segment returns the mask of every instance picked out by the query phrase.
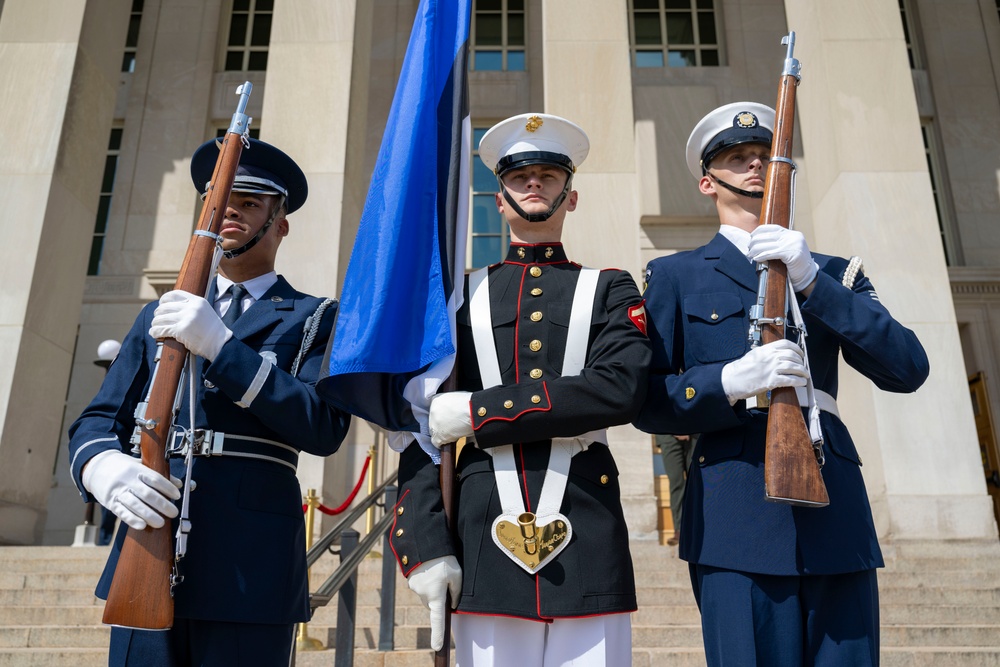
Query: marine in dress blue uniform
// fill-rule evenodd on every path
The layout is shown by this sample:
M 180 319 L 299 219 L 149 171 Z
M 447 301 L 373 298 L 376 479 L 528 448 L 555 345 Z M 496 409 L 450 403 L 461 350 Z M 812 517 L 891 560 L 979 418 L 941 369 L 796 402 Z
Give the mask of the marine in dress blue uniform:
M 164 632 L 112 628 L 110 665 L 287 665 L 294 637 L 294 624 L 309 619 L 302 495 L 295 473 L 299 451 L 324 456 L 335 452 L 347 433 L 350 417 L 322 401 L 313 388 L 322 363 L 323 344 L 303 345 L 307 326 L 318 342 L 330 336 L 337 304 L 298 291 L 273 270 L 275 253 L 289 226 L 285 216 L 301 207 L 308 193 L 305 176 L 291 158 L 273 146 L 253 139 L 243 152 L 220 236 L 225 253 L 206 299 L 175 290 L 145 306 L 133 324 L 96 397 L 70 428 L 71 473 L 85 500 L 101 500 L 124 521 L 97 589 L 97 596 L 106 599 L 126 530 L 159 525 L 177 516 L 178 493 L 169 482 L 131 457 L 136 406 L 147 397 L 157 344 L 155 337 L 175 337 L 198 356 L 194 427 L 211 430 L 213 442 L 221 443 L 221 455 L 195 458 L 192 475 L 198 487 L 190 494 L 190 531 L 187 553 L 179 565 L 183 581 L 174 589 L 175 615 L 173 628 Z M 213 140 L 195 152 L 191 167 L 194 184 L 203 194 L 219 154 Z M 176 428 L 190 427 L 187 384 Z M 174 486 L 184 476 L 184 458 L 170 460 Z M 243 286 L 246 294 L 224 294 L 234 282 Z
M 879 660 L 878 592 L 875 569 L 883 566 L 857 450 L 836 409 L 839 357 L 887 392 L 913 392 L 929 375 L 928 360 L 914 333 L 894 320 L 855 260 L 810 253 L 801 234 L 772 225 L 757 226 L 775 112 L 764 105 L 742 102 L 715 109 L 696 126 L 687 144 L 687 163 L 702 192 L 714 199 L 722 224 L 719 234 L 703 247 L 654 260 L 647 266 L 645 291 L 653 355 L 648 396 L 635 425 L 649 433 L 700 433 L 687 483 L 678 554 L 689 562 L 694 590 L 701 612 L 708 665 L 775 667 L 877 665 Z M 809 370 L 814 388 L 827 396 L 820 414 L 826 465 L 821 469 L 831 502 L 823 508 L 798 507 L 765 501 L 763 467 L 767 408 L 757 407 L 755 395 L 778 386 L 804 386 Z M 796 344 L 780 340 L 751 350 L 748 340 L 750 306 L 754 304 L 758 282 L 753 261 L 783 260 L 807 329 L 808 367 Z
M 457 390 L 433 398 L 428 419 L 434 445 L 467 437 L 457 464 L 455 539 L 448 532 L 443 513 L 438 467 L 416 442 L 401 453 L 399 472 L 400 496 L 390 542 L 403 573 L 431 609 L 433 648 L 440 647 L 445 593 L 450 590 L 457 611 L 454 620 L 457 665 L 563 665 L 625 665 L 632 660 L 628 613 L 636 609 L 635 586 L 615 460 L 600 430 L 634 418 L 644 396 L 649 352 L 642 299 L 630 274 L 619 270 L 590 271 L 569 260 L 560 241 L 564 216 L 578 204 L 571 177 L 590 148 L 583 130 L 559 117 L 528 113 L 502 122 L 485 134 L 478 149 L 485 164 L 499 176 L 498 208 L 510 224 L 512 242 L 505 260 L 476 273 L 466 281 L 464 304 L 457 314 L 458 331 Z M 577 453 L 567 460 L 564 492 L 555 508 L 572 527 L 572 536 L 538 569 L 527 568 L 497 544 L 495 523 L 505 509 L 504 484 L 500 484 L 501 450 L 505 451 L 514 504 L 520 512 L 536 512 L 540 529 L 546 493 L 559 447 Z M 567 360 L 576 329 L 572 305 L 582 282 L 589 279 L 593 285 L 584 302 L 582 367 L 570 373 Z M 484 362 L 495 351 L 494 365 Z

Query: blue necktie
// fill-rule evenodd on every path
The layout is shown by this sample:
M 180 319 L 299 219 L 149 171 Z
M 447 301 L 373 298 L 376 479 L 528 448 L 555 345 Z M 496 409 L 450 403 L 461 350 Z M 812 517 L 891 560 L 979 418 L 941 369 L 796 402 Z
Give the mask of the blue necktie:
M 240 284 L 234 284 L 229 288 L 228 293 L 232 295 L 232 300 L 226 312 L 221 318 L 223 322 L 228 328 L 232 328 L 235 322 L 243 312 L 243 299 L 249 292 Z

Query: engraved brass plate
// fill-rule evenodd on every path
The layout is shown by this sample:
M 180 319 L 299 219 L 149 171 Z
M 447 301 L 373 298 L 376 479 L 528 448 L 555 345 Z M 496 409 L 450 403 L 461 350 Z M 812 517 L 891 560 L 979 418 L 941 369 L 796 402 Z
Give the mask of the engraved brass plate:
M 513 514 L 503 514 L 494 522 L 493 533 L 494 543 L 516 563 L 530 573 L 536 572 L 551 561 L 568 543 L 572 533 L 568 520 L 561 514 L 550 515 L 542 519 L 546 523 L 539 523 L 539 519 L 531 512 L 524 512 L 515 518 Z

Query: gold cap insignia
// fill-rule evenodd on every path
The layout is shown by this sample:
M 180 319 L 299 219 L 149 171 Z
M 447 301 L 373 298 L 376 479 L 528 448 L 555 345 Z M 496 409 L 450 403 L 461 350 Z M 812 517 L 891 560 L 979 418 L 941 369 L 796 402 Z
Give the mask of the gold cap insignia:
M 745 111 L 738 114 L 735 120 L 738 127 L 745 128 L 752 128 L 757 126 L 758 122 L 756 116 L 752 113 L 748 111 Z
M 534 115 L 529 117 L 527 122 L 525 126 L 526 131 L 533 133 L 534 132 L 543 125 L 543 120 L 538 116 Z

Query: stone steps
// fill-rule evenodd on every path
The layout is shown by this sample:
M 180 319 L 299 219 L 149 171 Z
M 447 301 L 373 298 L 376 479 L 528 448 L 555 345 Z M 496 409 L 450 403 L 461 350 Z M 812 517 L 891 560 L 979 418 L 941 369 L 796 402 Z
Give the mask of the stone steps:
M 885 547 L 887 569 L 880 571 L 882 664 L 890 667 L 944 665 L 959 667 L 1000 667 L 1000 542 L 896 542 Z M 109 628 L 100 624 L 104 604 L 92 592 L 107 555 L 108 548 L 32 547 L 0 547 L 0 666 L 106 665 Z M 631 544 L 637 575 L 640 610 L 633 615 L 633 664 L 637 667 L 704 665 L 699 614 L 690 589 L 687 565 L 676 558 L 676 550 L 648 540 Z M 400 576 L 396 576 L 395 651 L 377 652 L 382 558 L 367 558 L 359 569 L 354 664 L 360 667 L 405 667 L 430 664 L 428 614 Z M 334 644 L 337 617 L 335 603 L 317 610 L 307 633 L 327 646 Z M 333 665 L 335 650 L 299 651 L 296 663 L 300 667 Z M 337 558 L 327 557 L 314 567 L 310 577 L 314 589 L 336 568 Z

